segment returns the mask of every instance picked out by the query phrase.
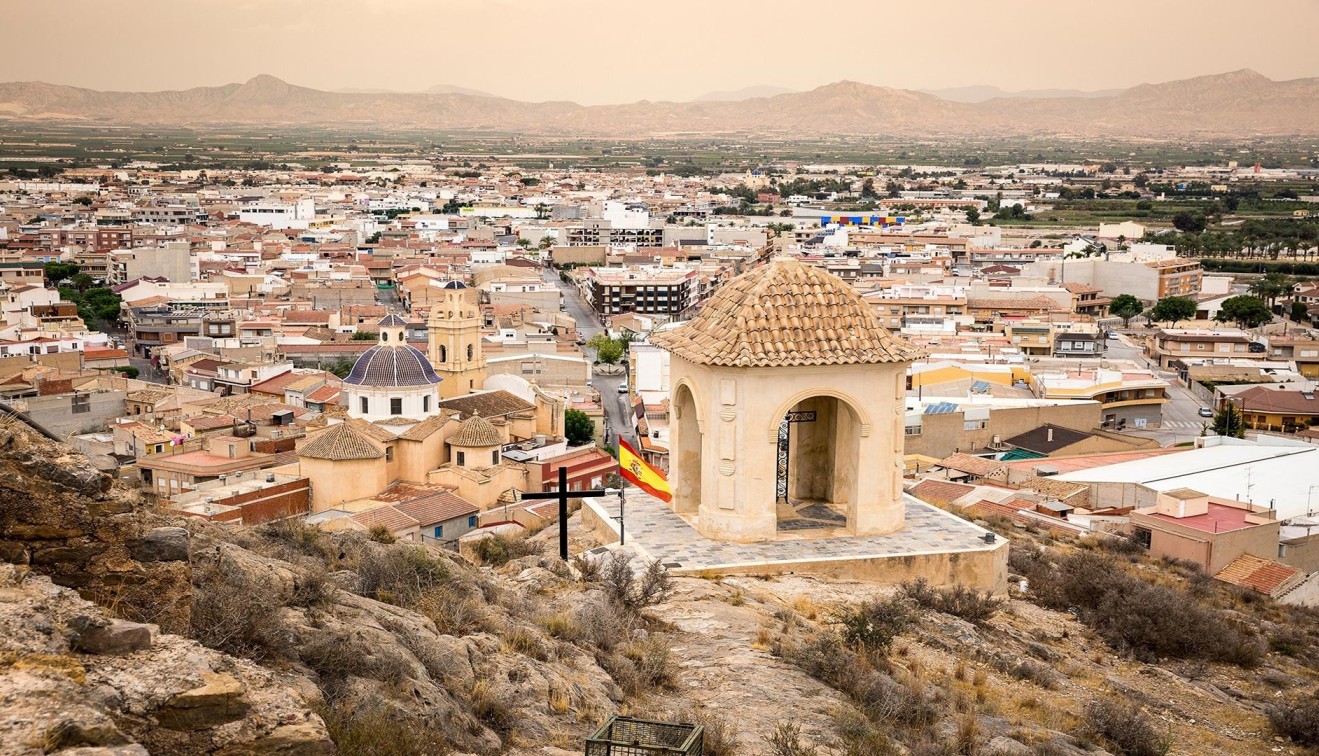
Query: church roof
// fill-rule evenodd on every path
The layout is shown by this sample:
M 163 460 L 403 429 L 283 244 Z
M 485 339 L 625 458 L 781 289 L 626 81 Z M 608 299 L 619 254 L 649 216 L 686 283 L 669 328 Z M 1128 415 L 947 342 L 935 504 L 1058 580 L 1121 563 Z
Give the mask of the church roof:
M 467 394 L 440 401 L 439 407 L 457 412 L 461 415 L 479 414 L 485 417 L 499 417 L 536 410 L 534 405 L 504 389 Z
M 378 321 L 376 326 L 404 327 L 407 325 L 407 321 L 395 314 L 389 314 Z
M 730 367 L 775 367 L 891 363 L 912 361 L 920 352 L 903 339 L 893 336 L 881 323 L 875 311 L 850 284 L 825 271 L 790 258 L 779 258 L 733 279 L 714 294 L 694 319 L 677 327 L 652 335 L 649 341 L 692 363 Z
M 455 432 L 447 441 L 449 445 L 467 447 L 485 447 L 502 445 L 503 441 L 502 433 L 479 414 L 474 414 L 459 425 Z
M 346 423 L 337 423 L 305 444 L 298 452 L 298 456 L 336 461 L 366 459 L 376 459 L 384 456 L 384 452 L 368 439 Z
M 342 381 L 346 384 L 385 387 L 421 386 L 437 384 L 442 380 L 435 372 L 427 357 L 417 348 L 405 345 L 375 345 L 359 356 L 348 376 Z

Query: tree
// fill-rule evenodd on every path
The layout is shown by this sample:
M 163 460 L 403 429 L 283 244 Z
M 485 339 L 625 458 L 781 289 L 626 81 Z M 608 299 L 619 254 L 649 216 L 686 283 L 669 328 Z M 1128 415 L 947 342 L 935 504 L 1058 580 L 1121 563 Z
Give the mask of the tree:
M 79 272 L 79 266 L 71 263 L 61 263 L 51 262 L 45 264 L 45 274 L 48 281 L 53 285 L 57 286 L 62 281 L 70 278 Z
M 565 413 L 565 436 L 570 446 L 582 446 L 594 442 L 595 432 L 595 425 L 593 421 L 585 412 L 574 409 L 568 409 Z
M 1223 406 L 1215 415 L 1213 425 L 1214 432 L 1221 436 L 1229 436 L 1237 438 L 1244 438 L 1245 432 L 1245 426 L 1241 414 L 1232 402 L 1224 402 Z
M 1110 305 L 1110 314 L 1122 318 L 1124 328 L 1129 327 L 1130 320 L 1144 311 L 1144 305 L 1135 295 L 1121 294 L 1114 298 Z
M 140 372 L 138 368 L 130 366 L 120 366 L 113 368 L 113 370 L 124 375 L 130 379 L 135 379 L 139 377 Z
M 1267 305 L 1258 297 L 1246 295 L 1241 295 L 1228 298 L 1224 301 L 1216 319 L 1221 322 L 1235 322 L 1240 328 L 1254 328 L 1272 321 L 1272 313 Z
M 1305 323 L 1309 318 L 1308 305 L 1303 302 L 1292 302 L 1290 310 L 1290 316 L 1293 321 L 1299 323 Z
M 1150 312 L 1150 318 L 1156 321 L 1173 323 L 1174 328 L 1179 321 L 1193 318 L 1197 310 L 1196 302 L 1188 297 L 1174 297 L 1161 298 Z
M 625 345 L 622 341 L 611 338 L 606 333 L 599 333 L 591 338 L 586 345 L 596 351 L 597 361 L 609 364 L 615 364 L 620 361 L 624 353 Z
M 608 339 L 597 348 L 597 361 L 608 364 L 616 364 L 622 359 L 624 350 L 622 344 L 616 340 Z
M 1181 211 L 1173 215 L 1172 222 L 1177 230 L 1187 233 L 1201 233 L 1206 229 L 1207 225 L 1206 217 L 1200 213 L 1194 213 L 1187 211 Z
M 1266 274 L 1262 277 L 1251 282 L 1248 288 L 1251 294 L 1267 301 L 1271 308 L 1277 298 L 1291 289 L 1292 283 L 1291 279 L 1284 274 L 1274 271 Z
M 978 225 L 980 220 L 980 212 L 975 206 L 967 206 L 965 210 L 967 221 L 972 225 Z
M 80 292 L 85 292 L 94 285 L 94 281 L 90 275 L 85 273 L 79 272 L 72 276 L 69 280 L 72 285 Z

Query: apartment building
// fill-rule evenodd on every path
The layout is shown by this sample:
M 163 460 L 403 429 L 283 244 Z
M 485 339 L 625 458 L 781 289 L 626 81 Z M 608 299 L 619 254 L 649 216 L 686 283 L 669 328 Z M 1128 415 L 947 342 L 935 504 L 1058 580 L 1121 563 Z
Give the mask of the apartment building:
M 1115 367 L 1109 362 L 1106 367 L 1043 370 L 1034 374 L 1031 379 L 1033 392 L 1040 398 L 1059 399 L 1094 400 L 1100 403 L 1100 427 L 1111 429 L 1158 427 L 1162 420 L 1162 405 L 1169 400 L 1167 394 L 1170 385 L 1151 371 L 1134 367 Z
M 1187 360 L 1215 357 L 1225 358 L 1246 356 L 1251 353 L 1252 340 L 1246 333 L 1238 329 L 1209 330 L 1205 329 L 1164 329 L 1157 332 L 1150 341 L 1149 349 L 1151 358 L 1157 361 L 1160 367 L 1177 369 L 1185 373 Z
M 694 267 L 631 266 L 619 268 L 590 268 L 580 271 L 577 276 L 578 283 L 585 299 L 600 316 L 632 312 L 647 314 L 665 315 L 675 319 L 684 311 L 702 301 L 703 289 L 700 272 Z

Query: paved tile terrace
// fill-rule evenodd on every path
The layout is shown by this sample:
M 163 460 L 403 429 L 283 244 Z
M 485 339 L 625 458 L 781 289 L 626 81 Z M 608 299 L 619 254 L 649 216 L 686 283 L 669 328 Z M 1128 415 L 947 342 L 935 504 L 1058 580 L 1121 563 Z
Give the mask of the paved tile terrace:
M 901 530 L 887 535 L 867 537 L 829 536 L 818 538 L 781 538 L 775 541 L 741 544 L 706 539 L 661 501 L 634 489 L 627 489 L 625 545 L 652 559 L 657 559 L 671 567 L 685 570 L 785 562 L 908 556 L 934 553 L 988 551 L 1001 547 L 1002 538 L 989 545 L 982 539 L 988 531 L 956 516 L 908 496 L 904 496 L 906 522 Z M 618 501 L 612 497 L 588 500 L 588 505 L 606 512 L 617 531 Z

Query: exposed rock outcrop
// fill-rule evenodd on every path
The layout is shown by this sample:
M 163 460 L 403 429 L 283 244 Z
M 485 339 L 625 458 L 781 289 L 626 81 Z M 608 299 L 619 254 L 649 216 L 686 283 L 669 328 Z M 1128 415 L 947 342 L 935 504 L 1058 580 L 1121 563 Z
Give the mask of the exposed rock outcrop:
M 0 754 L 73 753 L 123 754 L 154 753 L 188 754 L 272 752 L 309 755 L 334 752 L 323 722 L 310 710 L 303 696 L 272 672 L 247 661 L 233 659 L 176 635 L 162 634 L 154 627 L 105 618 L 101 609 L 26 567 L 0 564 Z
M 0 561 L 30 566 L 33 571 L 49 576 L 55 584 L 76 589 L 83 597 L 114 607 L 127 618 L 159 624 L 167 633 L 187 630 L 190 595 L 187 531 L 153 516 L 136 493 L 114 488 L 113 479 L 95 468 L 86 457 L 45 438 L 16 421 L 0 422 Z

